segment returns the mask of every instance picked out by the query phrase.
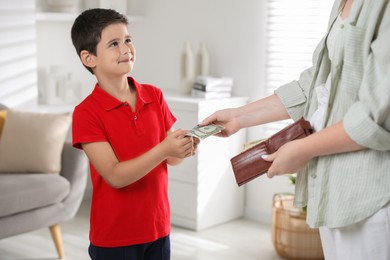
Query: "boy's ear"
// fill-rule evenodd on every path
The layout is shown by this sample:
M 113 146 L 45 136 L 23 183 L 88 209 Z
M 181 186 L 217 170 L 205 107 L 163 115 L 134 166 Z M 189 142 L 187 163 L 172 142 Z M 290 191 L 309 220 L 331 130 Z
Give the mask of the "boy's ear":
M 82 50 L 80 53 L 80 58 L 83 64 L 88 67 L 92 69 L 96 66 L 95 61 L 95 56 L 91 54 L 87 51 L 86 50 Z

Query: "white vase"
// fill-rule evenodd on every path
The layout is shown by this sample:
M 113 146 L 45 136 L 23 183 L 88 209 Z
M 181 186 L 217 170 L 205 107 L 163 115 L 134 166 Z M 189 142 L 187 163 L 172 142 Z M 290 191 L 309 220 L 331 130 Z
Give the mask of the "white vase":
M 195 62 L 194 55 L 191 44 L 187 41 L 184 45 L 184 47 L 181 58 L 181 87 L 180 92 L 183 94 L 190 94 L 191 91 L 195 80 Z
M 210 60 L 209 53 L 207 47 L 205 43 L 201 43 L 198 51 L 197 60 L 197 75 L 200 76 L 208 76 L 210 73 Z
M 49 105 L 61 105 L 66 103 L 66 93 L 68 78 L 69 76 L 63 66 L 57 65 L 52 65 L 49 69 L 48 73 L 47 73 L 45 97 L 46 103 Z

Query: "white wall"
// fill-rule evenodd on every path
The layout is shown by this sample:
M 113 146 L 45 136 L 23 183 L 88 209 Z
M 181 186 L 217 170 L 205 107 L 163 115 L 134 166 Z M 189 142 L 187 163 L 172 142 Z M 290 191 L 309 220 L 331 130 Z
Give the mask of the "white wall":
M 139 82 L 155 84 L 165 91 L 179 91 L 180 57 L 184 41 L 190 41 L 197 50 L 200 42 L 207 43 L 211 59 L 211 74 L 217 76 L 228 76 L 234 78 L 235 82 L 233 93 L 237 96 L 247 96 L 252 101 L 262 96 L 264 92 L 263 86 L 265 60 L 264 56 L 265 42 L 264 38 L 266 1 L 252 0 L 241 1 L 235 0 L 144 0 L 144 19 L 130 25 L 130 34 L 132 34 L 137 52 L 137 60 L 133 74 Z M 83 92 L 86 96 L 93 87 L 95 80 L 80 63 L 71 43 L 70 36 L 71 21 L 50 22 L 44 21 L 38 21 L 38 66 L 41 72 L 47 69 L 49 65 L 63 65 L 72 73 L 72 77 L 83 82 Z M 272 197 L 275 192 L 284 191 L 291 191 L 293 187 L 288 182 L 286 177 L 275 178 L 270 180 L 264 176 L 246 185 L 246 216 L 259 221 L 269 223 L 271 218 Z M 249 141 L 261 138 L 261 127 L 255 127 L 249 130 Z
M 180 61 L 180 56 L 184 42 L 189 40 L 197 50 L 200 42 L 206 42 L 211 56 L 211 74 L 216 75 L 221 75 L 233 77 L 236 83 L 234 94 L 247 96 L 259 93 L 262 82 L 260 72 L 263 65 L 263 42 L 262 34 L 264 22 L 264 1 L 250 0 L 244 2 L 236 0 L 231 1 L 217 0 L 213 1 L 201 0 L 196 1 L 170 0 L 168 1 L 147 1 L 145 9 L 145 21 L 130 28 L 131 32 L 134 36 L 138 54 L 138 64 L 135 72 L 139 78 L 155 82 L 162 87 L 175 90 L 179 89 Z

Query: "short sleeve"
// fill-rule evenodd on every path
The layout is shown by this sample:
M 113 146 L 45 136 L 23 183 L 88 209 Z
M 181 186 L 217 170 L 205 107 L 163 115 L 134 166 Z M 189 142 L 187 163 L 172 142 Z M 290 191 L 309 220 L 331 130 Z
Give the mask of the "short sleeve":
M 169 108 L 169 107 L 164 98 L 163 94 L 161 90 L 157 89 L 158 90 L 158 94 L 159 102 L 163 116 L 165 127 L 165 131 L 167 131 L 171 129 L 173 125 L 176 121 L 176 117 L 174 116 Z
M 82 149 L 81 144 L 84 143 L 107 141 L 107 137 L 104 133 L 103 126 L 100 120 L 96 111 L 94 112 L 86 108 L 83 103 L 76 107 L 73 114 L 72 127 L 72 143 L 75 148 Z

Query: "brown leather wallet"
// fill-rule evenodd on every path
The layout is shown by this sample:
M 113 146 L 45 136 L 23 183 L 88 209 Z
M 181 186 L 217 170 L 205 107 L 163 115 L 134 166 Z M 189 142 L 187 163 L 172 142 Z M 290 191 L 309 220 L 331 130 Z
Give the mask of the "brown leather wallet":
M 302 118 L 297 121 L 271 136 L 271 137 L 259 143 L 230 159 L 238 187 L 267 172 L 272 163 L 262 159 L 261 156 L 265 154 L 271 154 L 277 151 L 281 146 L 290 141 L 305 137 L 313 133 L 313 129 L 308 121 Z

